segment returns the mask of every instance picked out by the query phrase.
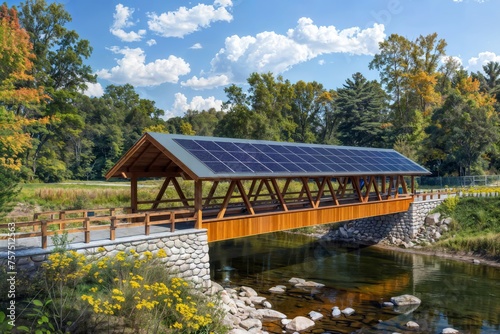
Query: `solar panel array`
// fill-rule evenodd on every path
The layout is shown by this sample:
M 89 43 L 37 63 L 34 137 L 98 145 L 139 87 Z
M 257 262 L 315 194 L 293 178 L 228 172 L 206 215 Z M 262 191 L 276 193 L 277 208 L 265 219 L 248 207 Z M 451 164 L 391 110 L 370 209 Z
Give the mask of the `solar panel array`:
M 332 175 L 336 174 L 397 173 L 427 173 L 427 170 L 393 150 L 361 149 L 349 147 L 342 147 L 319 145 L 298 144 L 294 145 L 277 143 L 233 142 L 212 140 L 182 139 L 177 138 L 173 140 L 207 167 L 215 174 L 245 174 L 249 173 L 270 174 L 314 174 L 323 173 Z

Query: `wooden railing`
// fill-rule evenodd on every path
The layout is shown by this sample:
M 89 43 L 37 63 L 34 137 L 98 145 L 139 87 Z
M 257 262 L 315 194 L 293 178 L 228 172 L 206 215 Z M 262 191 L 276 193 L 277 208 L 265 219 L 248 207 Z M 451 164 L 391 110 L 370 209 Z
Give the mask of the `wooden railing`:
M 413 196 L 419 198 L 417 199 L 421 201 L 432 200 L 436 200 L 444 198 L 449 197 L 457 196 L 457 192 L 454 190 L 447 190 L 445 191 L 441 190 L 437 191 L 431 190 L 424 192 L 417 193 Z
M 128 213 L 116 215 L 116 209 L 99 209 L 95 210 L 73 210 L 46 212 L 35 214 L 35 218 L 42 218 L 47 217 L 47 219 L 37 219 L 33 221 L 25 222 L 13 222 L 0 224 L 0 231 L 11 230 L 12 226 L 16 232 L 12 235 L 11 233 L 0 233 L 0 240 L 5 240 L 13 237 L 17 239 L 35 237 L 40 237 L 42 248 L 47 248 L 48 244 L 48 237 L 63 233 L 84 233 L 84 243 L 91 243 L 91 232 L 98 231 L 109 230 L 109 240 L 116 240 L 116 229 L 137 227 L 144 226 L 144 235 L 149 235 L 151 226 L 170 224 L 170 231 L 175 232 L 175 223 L 190 221 L 194 221 L 194 212 L 191 210 L 168 210 L 134 213 Z M 109 212 L 109 215 L 93 215 L 88 213 L 103 212 Z M 65 218 L 70 214 L 81 214 L 80 217 Z

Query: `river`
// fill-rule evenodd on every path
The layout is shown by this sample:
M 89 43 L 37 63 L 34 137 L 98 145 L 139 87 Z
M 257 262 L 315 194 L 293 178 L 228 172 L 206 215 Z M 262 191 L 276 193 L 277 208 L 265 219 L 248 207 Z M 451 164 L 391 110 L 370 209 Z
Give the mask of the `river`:
M 440 333 L 445 327 L 452 327 L 464 333 L 500 333 L 500 269 L 431 256 L 420 255 L 371 247 L 356 247 L 323 242 L 311 237 L 281 232 L 251 237 L 210 243 L 211 278 L 226 287 L 249 286 L 270 301 L 274 309 L 284 313 L 291 319 L 296 316 L 305 316 L 313 310 L 323 314 L 324 318 L 316 322 L 316 326 L 305 333 Z M 422 299 L 421 305 L 414 310 L 397 310 L 381 306 L 382 302 L 389 301 L 391 297 L 408 293 Z M 293 288 L 288 280 L 293 277 L 302 278 L 324 284 L 324 288 L 306 289 Z M 333 318 L 330 314 L 333 306 L 354 308 L 356 313 L 348 317 Z M 282 328 L 277 321 L 264 324 L 264 329 L 272 333 L 282 333 Z M 267 289 L 277 285 L 284 285 L 288 288 L 285 294 L 270 294 Z M 418 331 L 408 329 L 405 325 L 410 319 L 421 325 Z

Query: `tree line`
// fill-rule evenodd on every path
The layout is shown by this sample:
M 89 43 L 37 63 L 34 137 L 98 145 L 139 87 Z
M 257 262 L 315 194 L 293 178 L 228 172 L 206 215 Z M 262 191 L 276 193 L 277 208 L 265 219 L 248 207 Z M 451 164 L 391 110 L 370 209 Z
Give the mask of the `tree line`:
M 435 175 L 461 175 L 497 172 L 500 168 L 500 128 L 499 124 L 500 100 L 500 64 L 496 62 L 486 64 L 481 72 L 468 73 L 455 58 L 446 56 L 446 42 L 435 33 L 411 40 L 393 33 L 381 43 L 379 50 L 368 67 L 379 72 L 380 80 L 369 80 L 360 73 L 355 73 L 338 89 L 328 89 L 318 82 L 292 82 L 272 73 L 251 73 L 245 85 L 230 85 L 224 89 L 227 98 L 221 110 L 189 110 L 181 117 L 164 119 L 164 111 L 158 108 L 153 101 L 141 98 L 132 85 L 108 85 L 102 97 L 88 97 L 82 93 L 88 83 L 96 82 L 96 77 L 84 61 L 93 53 L 89 41 L 80 38 L 77 32 L 66 27 L 72 18 L 61 3 L 48 3 L 44 0 L 27 0 L 17 8 L 2 5 L 0 12 L 0 171 L 0 184 L 5 190 L 15 180 L 55 182 L 67 179 L 101 180 L 104 174 L 144 132 L 151 131 L 197 135 L 358 146 L 393 148 L 428 168 Z

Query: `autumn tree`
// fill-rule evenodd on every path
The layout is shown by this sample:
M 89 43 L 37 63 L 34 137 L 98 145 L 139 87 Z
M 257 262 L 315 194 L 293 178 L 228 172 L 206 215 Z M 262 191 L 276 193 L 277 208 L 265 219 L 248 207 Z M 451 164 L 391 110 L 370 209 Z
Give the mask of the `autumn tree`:
M 18 190 L 19 172 L 21 168 L 21 158 L 23 153 L 31 147 L 31 136 L 24 130 L 28 126 L 33 125 L 34 122 L 17 115 L 15 111 L 21 106 L 33 106 L 38 104 L 44 97 L 39 90 L 21 86 L 34 80 L 30 73 L 33 66 L 33 57 L 32 49 L 27 32 L 20 27 L 16 9 L 3 4 L 0 8 L 0 130 L 0 186 L 2 190 L 0 194 L 0 216 L 10 210 L 14 198 Z M 43 119 L 38 123 L 44 123 Z
M 437 161 L 430 160 L 428 164 L 430 168 L 438 165 L 446 172 L 455 172 L 459 175 L 470 175 L 474 168 L 478 166 L 481 157 L 499 138 L 499 118 L 493 107 L 495 99 L 485 93 L 480 92 L 479 82 L 470 76 L 461 80 L 449 94 L 444 104 L 433 113 L 431 125 L 426 130 L 429 135 L 426 145 L 429 149 L 440 153 L 435 155 L 443 160 Z

